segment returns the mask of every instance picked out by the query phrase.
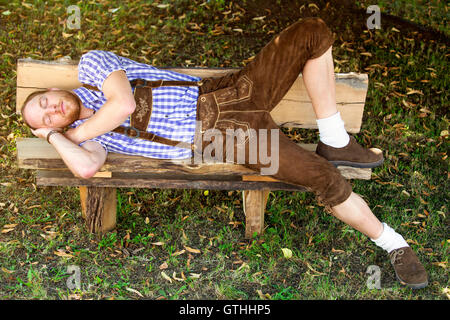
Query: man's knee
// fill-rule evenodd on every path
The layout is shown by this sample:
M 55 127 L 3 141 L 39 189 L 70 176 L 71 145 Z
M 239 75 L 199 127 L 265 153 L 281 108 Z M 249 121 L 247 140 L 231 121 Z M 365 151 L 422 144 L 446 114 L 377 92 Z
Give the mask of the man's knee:
M 295 23 L 294 25 L 298 25 L 298 27 L 302 27 L 303 28 L 303 32 L 308 31 L 314 33 L 325 33 L 330 30 L 329 29 L 327 25 L 321 18 L 315 17 L 309 17 L 301 20 Z
M 326 23 L 320 18 L 314 17 L 310 17 L 297 22 L 291 26 L 296 35 L 297 40 L 304 42 L 304 47 L 307 48 L 311 55 L 310 59 L 319 57 L 321 55 L 331 46 L 334 41 L 334 37 L 331 31 L 328 27 Z
M 332 175 L 330 182 L 327 186 L 327 188 L 318 195 L 321 200 L 327 205 L 331 208 L 344 202 L 348 199 L 352 192 L 352 188 L 350 183 L 339 173 L 338 175 Z

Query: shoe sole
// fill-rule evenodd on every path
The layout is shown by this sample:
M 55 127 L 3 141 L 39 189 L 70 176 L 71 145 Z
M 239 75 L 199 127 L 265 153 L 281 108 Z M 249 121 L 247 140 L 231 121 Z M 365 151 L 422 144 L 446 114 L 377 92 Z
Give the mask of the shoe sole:
M 380 159 L 379 161 L 370 163 L 362 163 L 347 161 L 330 161 L 335 167 L 342 166 L 348 166 L 358 168 L 373 168 L 381 165 L 384 161 L 384 159 Z
M 396 277 L 399 282 L 403 285 L 405 285 L 411 288 L 412 289 L 417 290 L 415 289 L 420 289 L 424 288 L 428 286 L 428 279 L 426 282 L 417 284 L 413 284 L 407 283 L 400 279 L 396 272 Z

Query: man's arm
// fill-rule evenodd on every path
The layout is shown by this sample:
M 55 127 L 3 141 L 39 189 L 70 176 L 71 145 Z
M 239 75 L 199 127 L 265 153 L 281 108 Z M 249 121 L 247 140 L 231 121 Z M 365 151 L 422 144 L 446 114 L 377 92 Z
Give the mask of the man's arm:
M 80 147 L 67 138 L 61 133 L 51 134 L 48 141 L 53 145 L 67 166 L 75 176 L 85 179 L 91 178 L 103 165 L 106 159 L 107 153 L 100 143 L 93 141 L 88 141 Z M 36 130 L 32 130 L 33 134 L 41 138 L 46 139 L 47 135 L 52 129 L 50 128 L 41 128 Z
M 112 72 L 104 82 L 102 90 L 107 100 L 105 104 L 89 119 L 75 129 L 70 129 L 66 132 L 66 136 L 75 143 L 78 144 L 82 142 L 101 135 L 110 131 L 121 125 L 134 111 L 136 107 L 134 98 L 130 84 L 125 72 L 121 69 L 116 71 Z

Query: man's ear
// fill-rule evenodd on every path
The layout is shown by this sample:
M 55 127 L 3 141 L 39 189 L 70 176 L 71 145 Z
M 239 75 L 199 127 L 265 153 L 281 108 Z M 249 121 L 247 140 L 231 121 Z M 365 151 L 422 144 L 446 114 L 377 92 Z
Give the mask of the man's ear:
M 56 88 L 48 88 L 49 91 L 59 91 L 62 89 Z

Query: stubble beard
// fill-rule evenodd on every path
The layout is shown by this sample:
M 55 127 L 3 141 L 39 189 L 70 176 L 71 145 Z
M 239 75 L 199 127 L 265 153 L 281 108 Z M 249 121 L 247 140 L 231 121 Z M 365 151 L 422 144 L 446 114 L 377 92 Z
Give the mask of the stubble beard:
M 63 97 L 64 105 L 65 113 L 66 111 L 65 118 L 67 119 L 68 123 L 67 125 L 71 124 L 75 121 L 79 119 L 81 110 L 81 102 L 78 96 L 70 91 L 64 91 Z

